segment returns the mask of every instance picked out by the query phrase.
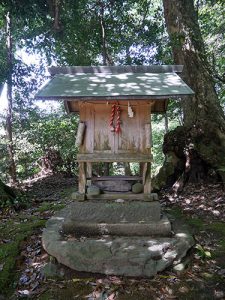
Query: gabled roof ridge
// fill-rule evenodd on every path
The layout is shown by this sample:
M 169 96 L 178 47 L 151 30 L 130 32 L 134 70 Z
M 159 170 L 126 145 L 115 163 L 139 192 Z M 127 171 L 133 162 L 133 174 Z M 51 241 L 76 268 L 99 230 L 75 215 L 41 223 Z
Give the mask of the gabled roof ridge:
M 49 68 L 49 73 L 53 76 L 57 74 L 100 74 L 98 73 L 107 74 L 111 74 L 132 73 L 181 73 L 183 69 L 183 65 L 153 65 L 149 66 L 143 65 L 124 65 L 122 66 L 68 66 L 58 67 L 54 66 Z

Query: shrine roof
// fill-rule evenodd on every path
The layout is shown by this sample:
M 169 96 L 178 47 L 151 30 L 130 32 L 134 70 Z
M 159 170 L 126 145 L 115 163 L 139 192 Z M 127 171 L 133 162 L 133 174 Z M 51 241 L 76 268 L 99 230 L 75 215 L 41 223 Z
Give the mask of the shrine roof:
M 157 72 L 157 68 L 154 68 L 155 72 L 150 73 L 147 69 L 143 68 L 144 72 L 134 72 L 131 70 L 123 73 L 103 72 L 84 73 L 80 72 L 67 74 L 63 73 L 55 74 L 53 78 L 40 90 L 36 96 L 37 99 L 57 99 L 74 98 L 74 100 L 106 98 L 108 100 L 117 98 L 121 99 L 135 99 L 136 97 L 146 99 L 146 97 L 153 99 L 169 98 L 170 97 L 195 94 L 194 93 L 191 88 L 173 71 L 163 73 Z
M 101 99 L 112 100 L 117 98 L 121 100 L 134 99 L 142 100 L 147 99 L 164 99 L 177 97 L 194 94 L 193 90 L 176 74 L 182 72 L 182 66 L 118 66 L 114 67 L 53 67 L 49 69 L 50 72 L 53 77 L 36 95 L 36 99 L 44 99 L 81 100 L 97 100 Z

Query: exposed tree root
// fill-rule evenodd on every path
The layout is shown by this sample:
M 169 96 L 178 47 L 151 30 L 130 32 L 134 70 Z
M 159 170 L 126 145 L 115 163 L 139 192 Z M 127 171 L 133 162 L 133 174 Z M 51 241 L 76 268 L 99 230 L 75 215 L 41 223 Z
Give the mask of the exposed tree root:
M 186 183 L 197 183 L 207 181 L 211 182 L 220 181 L 225 182 L 225 162 L 224 147 L 222 137 L 217 135 L 215 130 L 206 127 L 202 130 L 195 127 L 189 128 L 182 126 L 166 134 L 164 138 L 163 151 L 165 155 L 165 160 L 163 165 L 159 172 L 153 180 L 153 190 L 159 190 L 163 187 L 172 187 L 175 193 L 181 191 Z

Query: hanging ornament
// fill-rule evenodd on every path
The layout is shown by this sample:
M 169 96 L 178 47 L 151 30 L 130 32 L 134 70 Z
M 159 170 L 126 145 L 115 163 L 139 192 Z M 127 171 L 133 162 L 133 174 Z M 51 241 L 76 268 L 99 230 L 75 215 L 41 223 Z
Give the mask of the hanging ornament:
M 134 117 L 134 113 L 131 106 L 130 105 L 129 101 L 128 104 L 128 116 L 129 118 L 133 118 Z
M 118 135 L 121 131 L 120 123 L 121 125 L 120 116 L 121 111 L 120 108 L 119 104 L 117 101 L 116 112 L 117 116 L 116 121 L 116 126 L 115 131 Z
M 110 129 L 111 132 L 115 132 L 119 134 L 121 132 L 121 128 L 120 123 L 121 125 L 120 116 L 121 111 L 120 106 L 118 100 L 117 103 L 112 105 L 112 107 L 111 112 L 109 125 Z M 114 125 L 114 121 L 116 122 L 116 125 Z M 115 119 L 115 115 L 116 117 L 116 121 L 113 119 Z
M 110 119 L 109 125 L 110 127 L 110 131 L 113 132 L 115 131 L 114 125 L 114 121 L 116 106 L 116 104 L 113 104 L 112 107 Z

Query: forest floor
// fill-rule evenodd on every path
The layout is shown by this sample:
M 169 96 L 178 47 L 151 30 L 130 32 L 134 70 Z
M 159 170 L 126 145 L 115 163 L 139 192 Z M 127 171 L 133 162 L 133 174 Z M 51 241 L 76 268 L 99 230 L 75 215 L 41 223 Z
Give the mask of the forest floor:
M 43 249 L 41 245 L 41 236 L 45 223 L 55 212 L 70 202 L 70 193 L 76 189 L 76 180 L 72 178 L 66 178 L 61 175 L 55 175 L 30 182 L 24 203 L 29 200 L 29 205 L 19 210 L 5 209 L 0 211 L 0 300 L 28 299 L 51 300 L 59 299 L 116 300 L 182 299 L 225 299 L 225 193 L 220 184 L 188 185 L 181 194 L 177 195 L 165 192 L 160 195 L 160 199 L 164 212 L 175 222 L 184 221 L 189 225 L 190 229 L 196 240 L 196 246 L 189 252 L 180 269 L 170 268 L 151 279 L 129 278 L 96 274 L 78 273 L 56 263 Z

